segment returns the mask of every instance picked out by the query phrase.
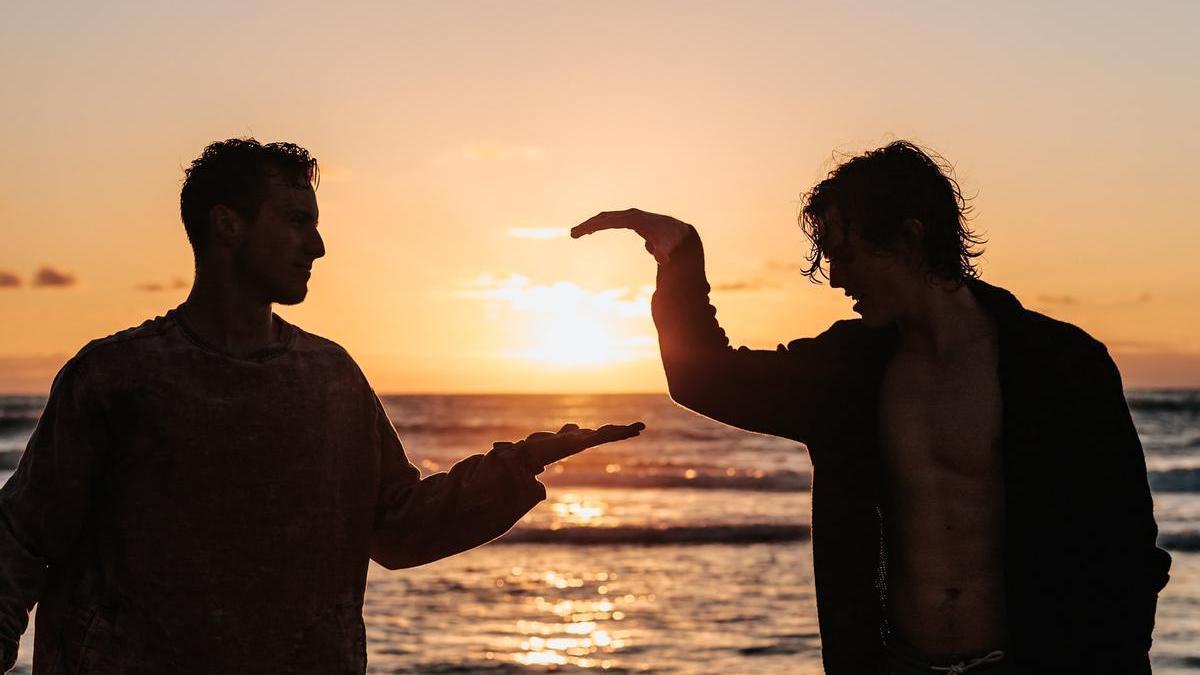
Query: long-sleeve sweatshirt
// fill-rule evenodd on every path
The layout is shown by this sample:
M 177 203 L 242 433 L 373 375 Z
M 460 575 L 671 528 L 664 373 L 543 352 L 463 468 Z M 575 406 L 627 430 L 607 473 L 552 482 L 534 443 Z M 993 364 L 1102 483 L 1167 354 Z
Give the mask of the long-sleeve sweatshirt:
M 511 446 L 466 458 L 447 472 L 424 477 L 408 460 L 383 406 L 350 356 L 339 345 L 283 322 L 280 340 L 250 356 L 236 359 L 200 341 L 175 311 L 87 345 L 57 375 L 45 410 L 15 472 L 0 492 L 0 646 L 10 663 L 33 606 L 38 605 L 33 664 L 38 673 L 362 673 L 367 662 L 362 611 L 369 559 L 391 569 L 421 565 L 480 545 L 502 534 L 545 496 L 545 489 Z

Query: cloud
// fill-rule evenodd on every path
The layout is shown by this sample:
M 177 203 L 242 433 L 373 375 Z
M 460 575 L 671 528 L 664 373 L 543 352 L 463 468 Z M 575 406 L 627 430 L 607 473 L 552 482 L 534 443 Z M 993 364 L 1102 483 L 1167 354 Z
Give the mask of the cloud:
M 22 281 L 16 274 L 6 271 L 0 270 L 0 288 L 15 288 L 22 285 Z
M 758 272 L 748 278 L 710 283 L 712 290 L 716 292 L 747 292 L 782 288 L 784 280 L 794 273 L 798 273 L 801 269 L 800 264 L 769 259 L 762 262 Z
M 805 267 L 798 262 L 794 262 L 775 260 L 772 259 L 764 261 L 763 266 L 768 272 L 787 273 L 787 272 L 796 273 L 800 273 Z
M 775 287 L 776 285 L 763 279 L 754 279 L 750 280 L 738 280 L 726 282 L 719 282 L 711 284 L 712 291 L 719 292 L 729 292 L 752 291 Z
M 69 273 L 60 271 L 48 266 L 43 266 L 35 272 L 35 274 L 32 285 L 36 287 L 66 287 L 74 285 L 77 283 L 75 276 Z
M 506 235 L 514 238 L 525 239 L 546 240 L 564 238 L 568 236 L 568 228 L 520 228 L 510 228 L 506 231 Z
M 462 163 L 499 162 L 505 163 L 520 162 L 542 162 L 546 156 L 546 151 L 538 146 L 484 141 L 465 144 L 443 153 L 437 160 L 439 164 Z
M 1157 352 L 1168 353 L 1176 351 L 1173 345 L 1164 341 L 1148 340 L 1108 340 L 1105 343 L 1109 350 L 1114 352 L 1137 353 Z
M 0 392 L 8 393 L 34 394 L 39 395 L 48 392 L 55 375 L 65 362 L 70 358 L 70 354 L 52 354 L 50 355 L 0 355 Z
M 1117 307 L 1148 304 L 1154 301 L 1153 295 L 1147 292 L 1141 292 L 1134 296 L 1111 298 L 1103 301 L 1087 300 L 1071 295 L 1040 294 L 1035 297 L 1035 304 L 1067 306 L 1084 305 L 1092 307 L 1106 307 L 1110 308 Z
M 187 284 L 183 279 L 176 277 L 167 284 L 156 282 L 147 282 L 134 285 L 134 290 L 145 292 L 160 292 L 168 290 L 176 290 L 186 288 Z
M 1167 350 L 1161 351 L 1125 351 L 1115 348 L 1114 344 L 1110 342 L 1109 347 L 1114 347 L 1113 357 L 1119 366 L 1125 389 L 1170 387 L 1193 388 L 1200 386 L 1200 354 Z
M 1077 297 L 1069 295 L 1058 295 L 1042 294 L 1035 297 L 1037 302 L 1042 304 L 1065 305 L 1076 305 L 1080 302 Z
M 507 305 L 517 311 L 533 313 L 552 313 L 570 309 L 583 309 L 600 314 L 619 317 L 648 317 L 650 313 L 650 298 L 653 292 L 653 286 L 644 286 L 634 292 L 625 287 L 593 291 L 586 290 L 573 282 L 561 281 L 548 285 L 538 285 L 522 275 L 511 274 L 503 278 L 486 275 L 479 277 L 470 289 L 461 291 L 456 294 L 460 298 L 483 300 Z

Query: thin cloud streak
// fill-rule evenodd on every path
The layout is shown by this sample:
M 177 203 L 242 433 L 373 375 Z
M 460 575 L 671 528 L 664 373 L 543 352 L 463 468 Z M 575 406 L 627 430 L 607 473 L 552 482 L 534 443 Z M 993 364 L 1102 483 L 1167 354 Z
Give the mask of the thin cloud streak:
M 136 284 L 133 289 L 142 292 L 160 292 L 168 290 L 176 290 L 186 288 L 187 284 L 183 279 L 176 277 L 168 284 L 157 282 L 147 282 Z
M 22 284 L 20 277 L 13 273 L 0 270 L 0 288 L 16 288 L 21 286 Z
M 1119 298 L 1103 301 L 1088 300 L 1072 295 L 1064 295 L 1042 294 L 1036 296 L 1033 304 L 1065 306 L 1075 306 L 1082 305 L 1092 307 L 1106 307 L 1110 308 L 1127 306 L 1148 304 L 1154 301 L 1154 296 L 1147 292 L 1141 292 L 1135 296 L 1123 298 Z
M 606 315 L 629 318 L 650 316 L 650 298 L 653 292 L 653 286 L 643 286 L 636 293 L 625 287 L 593 291 L 586 290 L 574 282 L 559 281 L 549 285 L 536 285 L 529 278 L 516 274 L 499 279 L 489 275 L 480 276 L 474 284 L 475 288 L 456 292 L 459 298 L 491 301 L 506 304 L 516 311 L 535 313 L 552 313 L 565 307 L 586 309 Z
M 32 285 L 35 287 L 55 287 L 59 288 L 72 286 L 77 283 L 75 276 L 67 272 L 60 271 L 48 266 L 44 266 L 36 270 Z

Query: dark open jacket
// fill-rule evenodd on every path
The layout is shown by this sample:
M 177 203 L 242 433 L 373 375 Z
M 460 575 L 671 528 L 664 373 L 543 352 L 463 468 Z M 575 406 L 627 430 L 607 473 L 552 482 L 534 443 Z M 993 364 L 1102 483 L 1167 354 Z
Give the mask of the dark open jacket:
M 994 319 L 999 331 L 999 376 L 1003 400 L 1003 458 L 1006 504 L 1005 565 L 1012 657 L 1034 673 L 1146 673 L 1157 595 L 1167 582 L 1170 557 L 1156 546 L 1157 535 L 1142 449 L 1125 401 L 1119 373 L 1103 345 L 1078 328 L 1023 308 L 1010 292 L 973 280 L 968 288 Z M 771 352 L 731 348 L 709 302 L 701 242 L 694 231 L 660 268 L 652 307 L 671 396 L 680 404 L 719 421 L 748 430 L 790 438 L 807 444 L 813 466 L 812 537 L 818 610 L 826 672 L 830 675 L 873 673 L 886 633 L 886 566 L 881 534 L 878 393 L 883 370 L 895 346 L 896 329 L 870 330 L 859 321 L 839 321 L 817 337 L 796 340 Z

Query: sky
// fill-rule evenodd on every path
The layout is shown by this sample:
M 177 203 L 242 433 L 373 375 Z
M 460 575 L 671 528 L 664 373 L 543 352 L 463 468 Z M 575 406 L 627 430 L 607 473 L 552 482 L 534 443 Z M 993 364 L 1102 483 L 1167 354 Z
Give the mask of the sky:
M 573 242 L 565 231 L 598 211 L 635 207 L 669 214 L 695 225 L 703 238 L 718 317 L 735 344 L 767 349 L 854 316 L 840 291 L 811 284 L 798 272 L 808 245 L 796 224 L 801 195 L 845 157 L 903 137 L 945 156 L 976 209 L 972 225 L 989 239 L 981 265 L 984 280 L 1011 289 L 1028 307 L 1077 324 L 1107 344 L 1130 387 L 1200 387 L 1200 280 L 1193 196 L 1200 183 L 1200 3 L 1079 3 L 527 2 L 342 3 L 293 1 L 274 3 L 5 3 L 0 38 L 0 392 L 45 394 L 57 369 L 84 344 L 170 310 L 187 297 L 193 261 L 177 211 L 182 170 L 210 141 L 243 136 L 300 143 L 321 161 L 320 226 L 329 252 L 314 268 L 307 301 L 277 310 L 285 319 L 346 346 L 380 393 L 665 391 L 648 306 L 656 266 L 632 232 L 610 232 Z

